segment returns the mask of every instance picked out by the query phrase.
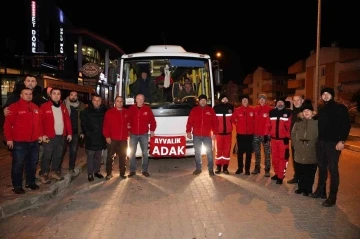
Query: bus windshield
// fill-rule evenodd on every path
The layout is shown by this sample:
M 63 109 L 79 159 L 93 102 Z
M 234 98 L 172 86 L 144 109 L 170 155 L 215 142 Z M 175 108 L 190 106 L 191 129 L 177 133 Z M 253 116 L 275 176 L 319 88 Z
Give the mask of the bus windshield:
M 209 59 L 186 57 L 144 57 L 136 58 L 124 59 L 123 69 L 123 83 L 121 95 L 126 96 L 126 105 L 134 104 L 134 97 L 141 92 L 145 97 L 145 102 L 153 109 L 167 108 L 172 109 L 178 108 L 182 109 L 191 108 L 198 104 L 197 96 L 204 93 L 208 98 L 208 104 L 212 103 L 212 87 L 209 69 Z

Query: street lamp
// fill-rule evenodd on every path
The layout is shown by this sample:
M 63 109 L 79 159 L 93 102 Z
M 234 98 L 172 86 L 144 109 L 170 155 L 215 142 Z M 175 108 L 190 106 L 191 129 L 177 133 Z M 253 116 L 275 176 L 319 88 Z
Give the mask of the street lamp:
M 221 52 L 217 52 L 216 55 L 217 58 L 220 58 L 222 56 Z
M 319 97 L 319 82 L 320 78 L 319 71 L 320 58 L 319 60 L 320 48 L 320 44 L 321 26 L 321 0 L 318 0 L 317 22 L 317 32 L 316 51 L 316 56 L 315 75 L 315 84 L 314 88 L 315 110 L 317 110 L 318 103 Z

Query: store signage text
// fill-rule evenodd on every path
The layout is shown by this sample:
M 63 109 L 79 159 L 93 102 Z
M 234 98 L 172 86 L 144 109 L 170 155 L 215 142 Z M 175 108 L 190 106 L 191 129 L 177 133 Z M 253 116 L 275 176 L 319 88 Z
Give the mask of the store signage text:
M 33 1 L 31 3 L 31 49 L 32 53 L 36 53 L 37 47 L 36 30 L 36 23 L 37 25 L 36 18 L 36 3 L 37 2 Z
M 98 75 L 99 75 L 100 71 L 100 68 L 97 64 L 93 63 L 88 63 L 84 65 L 83 66 L 80 70 L 85 76 L 90 77 L 94 77 Z
M 64 32 L 63 27 L 60 27 L 60 33 L 59 37 L 60 43 L 59 42 L 60 46 L 60 54 L 63 54 L 64 52 L 64 34 L 63 36 Z

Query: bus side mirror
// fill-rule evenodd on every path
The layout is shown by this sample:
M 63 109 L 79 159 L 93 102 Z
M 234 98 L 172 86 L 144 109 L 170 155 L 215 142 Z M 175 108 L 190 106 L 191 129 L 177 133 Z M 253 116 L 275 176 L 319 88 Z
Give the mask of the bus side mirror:
M 223 73 L 222 69 L 215 69 L 214 72 L 215 85 L 218 85 L 219 86 L 223 84 Z

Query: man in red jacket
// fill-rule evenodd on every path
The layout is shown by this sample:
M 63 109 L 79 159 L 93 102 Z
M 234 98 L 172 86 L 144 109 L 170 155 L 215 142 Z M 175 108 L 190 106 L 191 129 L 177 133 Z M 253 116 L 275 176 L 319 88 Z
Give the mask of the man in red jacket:
M 271 153 L 270 144 L 270 138 L 268 134 L 268 129 L 266 128 L 270 110 L 272 110 L 272 107 L 266 104 L 267 96 L 264 94 L 260 94 L 258 98 L 259 105 L 255 107 L 255 120 L 254 135 L 253 144 L 255 155 L 255 168 L 252 172 L 252 174 L 256 174 L 260 173 L 261 155 L 261 143 L 264 147 L 265 163 L 265 177 L 270 177 L 270 172 L 271 164 L 270 157 Z
M 148 170 L 148 148 L 149 138 L 148 133 L 150 129 L 150 137 L 155 136 L 154 132 L 156 129 L 156 121 L 153 113 L 150 107 L 144 104 L 145 96 L 139 93 L 136 97 L 136 104 L 129 107 L 129 111 L 130 119 L 129 123 L 130 129 L 130 140 L 129 144 L 130 148 L 130 172 L 128 176 L 129 177 L 136 175 L 136 160 L 135 156 L 137 148 L 139 142 L 142 153 L 142 173 L 145 177 L 149 177 L 150 175 L 147 170 Z
M 276 180 L 276 184 L 282 184 L 284 179 L 289 157 L 289 142 L 291 130 L 291 116 L 292 114 L 290 110 L 285 108 L 285 97 L 281 97 L 276 100 L 276 108 L 271 110 L 269 119 L 267 125 L 268 129 L 268 133 L 271 137 L 271 141 L 272 161 L 275 174 L 271 179 Z
M 21 89 L 20 100 L 10 105 L 8 109 L 8 113 L 5 118 L 4 129 L 4 133 L 9 149 L 12 149 L 12 168 L 11 173 L 13 189 L 14 193 L 19 194 L 23 194 L 25 192 L 22 186 L 23 180 L 23 169 L 24 161 L 26 161 L 26 188 L 33 190 L 39 189 L 39 186 L 35 183 L 36 165 L 38 159 L 39 145 L 42 141 L 42 133 L 40 112 L 38 106 L 31 102 L 32 100 L 32 89 L 28 88 Z
M 245 95 L 241 97 L 241 101 L 242 105 L 240 107 L 236 108 L 232 116 L 232 122 L 236 125 L 238 151 L 237 155 L 238 161 L 238 170 L 234 173 L 239 174 L 243 173 L 244 167 L 243 159 L 243 155 L 245 152 L 245 174 L 250 176 L 251 156 L 252 158 L 253 146 L 252 148 L 254 129 L 254 118 L 255 120 L 254 113 L 254 108 L 249 105 L 249 96 Z
M 123 96 L 117 96 L 115 99 L 115 106 L 106 112 L 103 125 L 103 134 L 106 140 L 108 153 L 107 155 L 106 166 L 107 175 L 105 178 L 107 181 L 113 177 L 112 172 L 113 158 L 115 156 L 119 158 L 119 165 L 120 177 L 124 179 L 126 178 L 125 173 L 125 163 L 127 147 L 127 143 L 129 126 L 129 117 L 127 109 L 123 107 L 124 101 Z
M 215 138 L 218 133 L 217 120 L 215 112 L 213 108 L 207 105 L 207 96 L 203 94 L 198 97 L 199 99 L 199 106 L 194 107 L 191 111 L 187 123 L 186 128 L 187 138 L 192 139 L 192 133 L 194 137 L 193 141 L 195 152 L 195 160 L 196 168 L 193 174 L 196 175 L 202 172 L 201 150 L 202 148 L 202 143 L 205 146 L 208 163 L 208 169 L 210 177 L 215 175 L 213 169 L 214 165 L 213 161 L 212 142 Z
M 40 106 L 42 121 L 42 127 L 44 147 L 44 151 L 43 158 L 41 162 L 40 179 L 42 183 L 48 183 L 50 177 L 57 180 L 61 180 L 65 179 L 61 176 L 60 170 L 61 164 L 61 159 L 65 140 L 64 137 L 66 137 L 69 143 L 72 139 L 72 131 L 71 122 L 68 111 L 65 105 L 61 103 L 61 91 L 57 88 L 53 88 L 50 92 L 50 97 L 49 101 Z M 49 176 L 50 167 L 51 163 L 51 172 Z
M 232 133 L 232 126 L 231 117 L 234 111 L 234 107 L 232 104 L 228 103 L 228 99 L 226 95 L 221 95 L 219 99 L 221 102 L 220 104 L 213 106 L 216 114 L 218 125 L 218 133 L 216 136 L 216 149 L 215 164 L 217 165 L 216 174 L 221 174 L 221 169 L 223 166 L 223 171 L 225 174 L 229 174 L 228 167 L 230 161 L 230 157 Z

